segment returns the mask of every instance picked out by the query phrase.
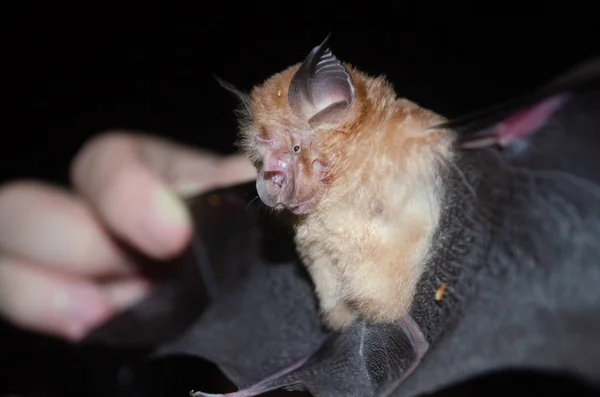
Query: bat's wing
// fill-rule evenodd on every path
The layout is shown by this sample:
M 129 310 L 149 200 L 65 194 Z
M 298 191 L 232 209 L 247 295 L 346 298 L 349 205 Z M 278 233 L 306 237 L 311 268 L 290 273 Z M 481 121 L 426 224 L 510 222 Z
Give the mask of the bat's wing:
M 211 194 L 211 198 L 221 197 L 222 208 L 212 208 L 212 212 L 227 211 L 233 224 L 247 218 L 249 223 L 242 227 L 232 227 L 232 233 L 223 233 L 205 248 L 212 266 L 243 267 L 247 270 L 238 283 L 231 284 L 222 295 L 212 300 L 208 306 L 180 336 L 160 346 L 152 356 L 154 360 L 177 355 L 191 355 L 215 363 L 228 378 L 240 388 L 252 388 L 257 393 L 280 388 L 293 389 L 306 389 L 316 396 L 369 396 L 385 389 L 410 365 L 415 353 L 402 325 L 372 325 L 358 322 L 342 333 L 328 335 L 322 328 L 317 309 L 317 304 L 310 279 L 295 255 L 292 231 L 283 220 L 261 212 L 265 209 L 257 200 L 254 205 L 227 206 L 226 202 L 241 199 L 228 190 Z M 244 251 L 236 251 L 236 241 L 251 231 L 258 232 L 259 237 L 244 243 L 257 248 Z M 201 373 L 195 378 L 189 379 L 189 389 L 197 389 L 203 386 Z M 239 264 L 234 266 L 236 260 L 246 263 L 245 267 Z M 196 206 L 210 199 L 197 201 Z M 237 235 L 234 230 L 246 230 Z M 228 252 L 236 252 L 240 254 L 231 256 Z M 199 233 L 206 227 L 204 221 Z M 248 186 L 248 191 L 255 192 Z M 196 209 L 195 214 L 202 213 Z
M 600 385 L 600 288 L 600 91 L 598 87 L 598 63 L 594 63 L 517 104 L 449 124 L 461 133 L 462 157 L 449 179 L 446 208 L 435 251 L 421 281 L 411 314 L 431 346 L 420 367 L 390 395 L 408 397 L 433 391 L 487 372 L 510 368 L 559 370 Z M 138 333 L 147 334 L 146 342 L 156 348 L 152 357 L 157 360 L 181 353 L 214 362 L 248 396 L 278 387 L 307 388 L 314 396 L 380 396 L 415 359 L 405 330 L 395 324 L 377 326 L 358 322 L 340 334 L 327 335 L 320 329 L 312 285 L 293 254 L 292 235 L 277 226 L 285 222 L 263 211 L 259 203 L 247 206 L 253 190 L 248 185 L 235 189 L 201 197 L 194 205 L 206 211 L 195 210 L 201 247 L 189 263 L 190 273 L 183 272 L 175 287 L 168 288 L 98 332 L 92 341 L 127 340 L 133 344 Z M 187 380 L 186 389 L 202 389 L 202 372 Z
M 124 313 L 98 329 L 83 341 L 82 345 L 104 344 L 109 346 L 146 347 L 153 349 L 185 331 L 203 312 L 207 305 L 238 286 L 242 282 L 261 253 L 261 231 L 256 221 L 256 209 L 251 209 L 244 198 L 248 192 L 253 192 L 252 186 L 242 185 L 223 192 L 212 193 L 193 199 L 189 204 L 195 221 L 195 234 L 188 250 L 179 258 L 168 264 L 145 263 L 145 267 L 160 268 L 169 272 L 151 296 L 132 309 Z
M 534 92 L 520 98 L 514 99 L 444 123 L 438 127 L 450 128 L 460 135 L 460 147 L 466 149 L 476 149 L 494 146 L 520 148 L 525 142 L 529 142 L 531 135 L 538 131 L 553 115 L 573 97 L 596 91 L 600 88 L 600 57 L 591 60 L 575 67 Z
M 388 388 L 412 363 L 415 353 L 405 329 L 399 324 L 379 325 L 356 323 L 342 333 L 327 334 L 322 328 L 311 281 L 295 254 L 292 231 L 285 220 L 267 213 L 258 200 L 248 204 L 255 195 L 255 189 L 248 184 L 232 189 L 225 189 L 200 197 L 191 204 L 196 222 L 202 256 L 198 256 L 193 249 L 173 264 L 178 269 L 178 275 L 144 302 L 99 329 L 84 342 L 81 346 L 142 346 L 156 349 L 149 357 L 153 362 L 186 355 L 212 362 L 239 388 L 252 387 L 258 392 L 282 388 L 308 390 L 315 396 L 372 396 Z M 188 385 L 177 385 L 177 389 L 202 389 L 207 382 L 201 372 L 183 381 Z M 211 295 L 204 286 L 207 273 L 218 293 Z M 163 395 L 152 389 L 153 395 Z
M 575 69 L 530 97 L 504 107 L 500 114 L 493 110 L 447 124 L 461 133 L 462 154 L 449 196 L 445 220 L 446 235 L 438 240 L 440 257 L 432 259 L 432 266 L 422 280 L 413 313 L 432 339 L 432 348 L 418 369 L 393 395 L 410 396 L 433 391 L 469 378 L 507 369 L 529 369 L 552 372 L 562 372 L 596 386 L 600 386 L 600 289 L 600 159 L 600 63 L 596 60 Z M 436 289 L 444 285 L 447 291 L 444 298 L 435 302 Z
M 176 354 L 184 354 L 198 356 L 217 364 L 226 376 L 237 385 L 242 387 L 250 385 L 303 358 L 318 347 L 327 335 L 321 330 L 316 311 L 316 303 L 313 297 L 311 285 L 295 263 L 284 263 L 274 266 L 258 263 L 253 267 L 252 272 L 241 286 L 223 299 L 216 302 L 196 321 L 182 337 L 159 349 L 155 357 Z M 201 382 L 198 386 L 190 385 L 194 388 L 201 387 Z

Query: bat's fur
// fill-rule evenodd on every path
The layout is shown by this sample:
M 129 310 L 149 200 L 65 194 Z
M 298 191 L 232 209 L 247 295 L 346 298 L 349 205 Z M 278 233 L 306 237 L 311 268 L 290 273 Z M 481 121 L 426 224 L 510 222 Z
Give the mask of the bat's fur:
M 295 159 L 296 202 L 309 201 L 311 210 L 298 216 L 296 238 L 297 248 L 313 279 L 326 325 L 334 329 L 343 328 L 358 316 L 374 321 L 388 322 L 397 320 L 408 313 L 440 216 L 442 196 L 440 167 L 445 167 L 454 160 L 453 135 L 450 131 L 429 128 L 444 121 L 443 117 L 397 96 L 385 77 L 371 77 L 344 63 L 355 87 L 355 100 L 341 121 L 312 129 L 307 122 L 292 113 L 288 100 L 288 88 L 299 63 L 273 76 L 252 91 L 248 115 L 241 118 L 241 147 L 260 169 L 263 160 L 270 150 L 289 150 L 301 140 L 302 150 Z

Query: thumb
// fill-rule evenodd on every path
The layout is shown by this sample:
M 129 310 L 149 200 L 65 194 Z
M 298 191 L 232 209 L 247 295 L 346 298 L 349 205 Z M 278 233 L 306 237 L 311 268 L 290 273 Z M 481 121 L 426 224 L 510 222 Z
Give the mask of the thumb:
M 73 185 L 99 215 L 102 220 L 115 234 L 144 252 L 158 258 L 169 257 L 180 252 L 187 243 L 191 230 L 189 215 L 183 203 L 174 193 L 178 192 L 180 196 L 198 194 L 210 189 L 252 180 L 257 175 L 250 161 L 238 155 L 224 157 L 205 151 L 187 147 L 159 138 L 128 132 L 114 132 L 98 136 L 86 144 L 80 151 L 73 162 L 71 170 Z

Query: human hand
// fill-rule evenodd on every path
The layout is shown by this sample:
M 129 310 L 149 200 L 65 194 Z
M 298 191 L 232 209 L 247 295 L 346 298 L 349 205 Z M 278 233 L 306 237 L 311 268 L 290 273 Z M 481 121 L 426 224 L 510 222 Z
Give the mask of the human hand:
M 123 309 L 129 307 L 147 294 L 152 286 L 136 272 L 132 261 L 117 244 L 116 238 L 152 258 L 167 259 L 180 253 L 186 246 L 191 236 L 192 227 L 190 216 L 180 196 L 196 194 L 212 188 L 250 181 L 256 177 L 256 171 L 249 161 L 240 156 L 221 157 L 152 137 L 128 132 L 111 132 L 89 140 L 75 157 L 71 168 L 72 192 L 36 181 L 16 181 L 0 187 L 0 315 L 18 326 L 75 340 L 82 338 L 93 328 Z

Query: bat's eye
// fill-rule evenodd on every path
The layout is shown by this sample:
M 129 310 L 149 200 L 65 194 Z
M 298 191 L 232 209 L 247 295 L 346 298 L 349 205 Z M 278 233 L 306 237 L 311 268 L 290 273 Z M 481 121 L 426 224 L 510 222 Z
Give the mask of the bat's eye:
M 293 148 L 293 150 L 295 153 L 299 153 L 301 149 L 299 145 L 295 145 Z

